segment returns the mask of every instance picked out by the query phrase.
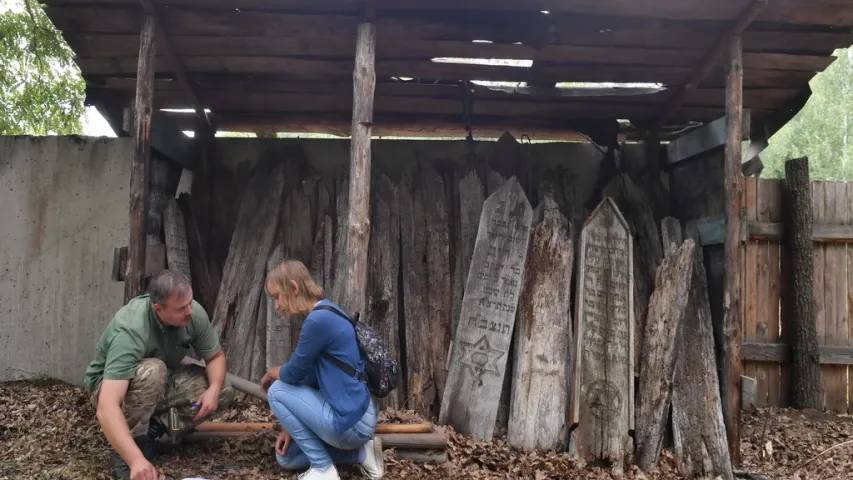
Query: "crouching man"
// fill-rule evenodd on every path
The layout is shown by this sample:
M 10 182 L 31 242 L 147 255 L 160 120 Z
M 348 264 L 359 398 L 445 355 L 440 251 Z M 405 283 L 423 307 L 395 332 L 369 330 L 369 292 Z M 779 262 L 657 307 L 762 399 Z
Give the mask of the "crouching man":
M 159 274 L 150 284 L 149 293 L 134 298 L 118 311 L 107 326 L 96 346 L 94 358 L 88 367 L 84 379 L 97 413 L 97 418 L 111 447 L 110 467 L 115 478 L 138 480 L 155 480 L 159 477 L 152 463 L 156 455 L 155 439 L 168 432 L 175 440 L 192 430 L 194 425 L 230 406 L 234 398 L 234 390 L 226 380 L 226 360 L 218 338 L 204 309 L 193 299 L 190 281 L 179 273 L 167 270 Z M 181 363 L 191 349 L 206 362 L 206 367 Z

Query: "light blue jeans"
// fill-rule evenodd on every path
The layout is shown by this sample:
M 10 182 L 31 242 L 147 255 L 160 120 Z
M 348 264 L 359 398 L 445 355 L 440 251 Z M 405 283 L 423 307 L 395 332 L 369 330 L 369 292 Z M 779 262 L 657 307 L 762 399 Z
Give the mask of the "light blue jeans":
M 365 460 L 364 444 L 372 437 L 377 425 L 377 407 L 373 398 L 364 416 L 353 427 L 342 433 L 336 433 L 333 424 L 334 413 L 331 406 L 319 391 L 304 385 L 290 385 L 276 380 L 268 391 L 268 401 L 276 417 L 291 436 L 292 440 L 284 456 L 276 454 L 276 459 L 283 468 L 289 470 L 302 470 L 312 467 L 322 472 L 332 465 L 358 464 Z

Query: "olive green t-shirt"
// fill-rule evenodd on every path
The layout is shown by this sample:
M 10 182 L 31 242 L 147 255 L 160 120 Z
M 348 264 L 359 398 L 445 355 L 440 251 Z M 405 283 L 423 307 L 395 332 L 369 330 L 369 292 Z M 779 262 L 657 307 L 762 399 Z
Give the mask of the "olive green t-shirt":
M 185 327 L 172 327 L 163 325 L 154 312 L 149 296 L 145 294 L 134 298 L 118 311 L 106 327 L 95 348 L 95 356 L 87 368 L 83 381 L 91 394 L 95 391 L 103 379 L 112 380 L 122 380 L 134 378 L 138 363 L 145 358 L 157 358 L 163 361 L 169 369 L 178 368 L 182 359 L 190 352 L 190 346 L 200 358 L 209 358 L 220 351 L 221 347 L 219 340 L 211 324 L 207 313 L 200 304 L 193 300 L 192 304 L 193 314 L 191 322 Z

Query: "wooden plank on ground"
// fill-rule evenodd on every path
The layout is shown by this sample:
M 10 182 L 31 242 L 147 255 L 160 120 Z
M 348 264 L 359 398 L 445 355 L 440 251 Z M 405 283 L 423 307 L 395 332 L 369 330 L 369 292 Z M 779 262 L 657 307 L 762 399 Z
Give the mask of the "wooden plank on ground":
M 814 280 L 813 285 L 815 296 L 815 321 L 818 344 L 825 345 L 827 338 L 827 329 L 825 295 L 826 245 L 814 245 L 813 256 Z M 813 220 L 815 224 L 826 221 L 825 181 L 811 181 L 811 191 L 813 214 Z M 825 367 L 821 366 L 821 380 L 820 409 L 826 408 L 827 377 Z
M 825 246 L 825 274 L 824 278 L 825 318 L 827 331 L 825 345 L 830 346 L 846 346 L 848 333 L 846 314 L 847 301 L 846 266 L 846 245 L 829 244 Z M 847 411 L 847 365 L 842 365 L 822 366 L 822 374 L 826 388 L 826 406 L 828 410 L 843 413 Z M 825 221 L 836 224 L 843 223 L 846 219 L 846 189 L 844 184 L 839 182 L 825 182 Z
M 449 237 L 449 222 L 447 216 L 447 202 L 442 177 L 429 165 L 417 164 L 404 173 L 399 189 L 401 233 L 401 248 L 406 354 L 408 407 L 419 413 L 430 416 L 439 414 L 446 379 L 445 366 L 450 334 L 452 301 L 450 280 Z
M 444 393 L 441 404 L 440 423 L 452 425 L 459 432 L 488 440 L 493 436 L 506 369 L 507 358 L 514 329 L 519 296 L 521 291 L 533 212 L 521 186 L 514 176 L 484 202 L 464 296 Z
M 570 424 L 573 430 L 571 440 L 573 450 L 585 459 L 599 459 L 611 462 L 622 462 L 626 453 L 626 441 L 634 423 L 634 382 L 633 261 L 633 240 L 627 223 L 610 197 L 605 197 L 588 219 L 581 234 L 576 304 L 575 330 L 576 334 Z
M 757 326 L 759 311 L 761 304 L 759 284 L 759 259 L 760 247 L 757 241 L 748 241 L 743 249 L 744 263 L 742 287 L 744 291 L 742 304 L 744 313 L 742 330 L 744 341 L 757 341 Z M 744 208 L 746 210 L 745 221 L 757 221 L 758 211 L 758 178 L 744 178 Z M 758 379 L 757 366 L 753 363 L 743 363 L 743 375 Z M 756 404 L 763 407 L 766 403 L 766 399 L 762 400 L 759 393 L 756 398 Z
M 391 353 L 400 362 L 402 358 L 399 331 L 399 308 L 400 228 L 398 188 L 386 175 L 381 174 L 373 184 L 371 190 L 371 227 L 368 258 L 367 297 L 365 320 L 376 329 Z M 380 400 L 381 407 L 396 409 L 403 407 L 406 395 L 402 368 L 398 370 L 397 389 L 385 398 Z
M 174 270 L 184 275 L 189 279 L 192 279 L 189 255 L 187 243 L 187 236 L 184 219 L 176 200 L 171 199 L 167 204 L 163 214 L 164 218 L 164 233 L 167 255 L 167 265 L 170 270 Z
M 572 330 L 570 312 L 571 281 L 574 252 L 565 217 L 559 212 L 559 207 L 552 197 L 547 195 L 534 213 L 537 221 L 529 242 L 518 316 L 520 322 L 515 331 L 515 347 L 510 414 L 508 425 L 508 443 L 529 452 L 537 450 L 560 450 L 565 447 L 568 439 L 567 405 L 571 373 Z

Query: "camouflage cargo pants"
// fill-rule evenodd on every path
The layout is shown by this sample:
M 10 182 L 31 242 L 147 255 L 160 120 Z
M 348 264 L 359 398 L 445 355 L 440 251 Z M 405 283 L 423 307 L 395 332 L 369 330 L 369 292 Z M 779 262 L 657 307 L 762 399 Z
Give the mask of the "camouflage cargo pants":
M 194 429 L 193 419 L 198 410 L 192 410 L 192 405 L 207 389 L 209 385 L 204 368 L 196 365 L 184 365 L 170 371 L 161 360 L 154 358 L 145 358 L 138 364 L 135 377 L 131 379 L 122 404 L 124 415 L 133 437 L 147 434 L 151 417 L 166 428 L 167 432 L 173 439 L 181 437 Z M 233 403 L 235 392 L 230 383 L 226 379 L 219 398 L 217 410 L 204 419 L 209 420 L 229 407 Z M 92 404 L 96 409 L 100 389 L 100 385 L 91 397 Z M 171 418 L 170 411 L 173 407 L 177 412 L 177 425 Z

